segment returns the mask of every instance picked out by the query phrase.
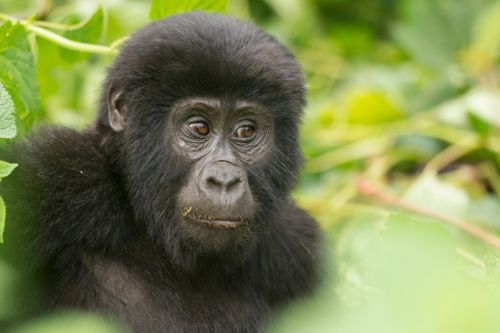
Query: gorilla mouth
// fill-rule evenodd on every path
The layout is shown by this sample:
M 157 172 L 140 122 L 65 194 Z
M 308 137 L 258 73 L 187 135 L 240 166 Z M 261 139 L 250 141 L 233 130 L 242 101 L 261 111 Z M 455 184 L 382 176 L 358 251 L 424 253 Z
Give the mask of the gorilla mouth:
M 205 224 L 209 227 L 219 229 L 233 229 L 245 224 L 249 222 L 241 217 L 223 217 L 207 216 L 195 214 L 190 214 L 183 217 L 192 222 Z

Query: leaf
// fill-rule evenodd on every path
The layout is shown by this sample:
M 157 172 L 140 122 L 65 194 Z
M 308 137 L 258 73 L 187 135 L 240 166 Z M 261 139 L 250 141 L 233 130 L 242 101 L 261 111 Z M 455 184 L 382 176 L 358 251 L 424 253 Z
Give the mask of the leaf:
M 97 315 L 73 312 L 65 312 L 63 313 L 57 313 L 51 316 L 42 317 L 32 321 L 26 322 L 20 325 L 16 326 L 17 327 L 9 332 L 14 333 L 64 333 L 68 332 L 77 333 L 85 333 L 89 332 L 96 333 L 116 333 L 125 332 L 118 325 L 107 320 Z
M 2 198 L 0 196 L 0 243 L 3 243 L 3 234 L 5 226 L 6 214 L 6 209 L 5 204 Z
M 474 113 L 472 112 L 467 112 L 467 117 L 470 125 L 475 132 L 483 136 L 487 136 L 491 131 L 492 126 L 491 125 L 491 124 L 481 118 Z
M 497 18 L 500 17 L 500 2 L 496 1 L 484 8 L 483 9 L 477 19 L 473 31 L 473 39 L 469 50 L 465 55 L 470 66 L 479 72 L 488 70 L 490 66 L 494 66 L 496 60 L 500 55 L 500 20 Z
M 34 59 L 30 47 L 27 34 L 23 26 L 7 22 L 0 27 L 0 81 L 3 85 L 4 89 L 8 92 L 14 104 L 17 118 L 22 121 L 18 125 L 18 130 L 24 131 L 30 128 L 33 124 L 34 119 L 39 116 L 40 99 L 38 93 L 38 85 L 36 79 Z
M 152 0 L 152 2 L 149 15 L 151 19 L 156 20 L 161 19 L 174 14 L 196 10 L 200 10 L 212 12 L 221 12 L 225 11 L 227 4 L 228 0 Z
M 396 26 L 394 32 L 395 38 L 401 45 L 409 53 L 418 61 L 427 65 L 437 67 L 445 65 L 454 60 L 458 51 L 467 45 L 470 40 L 472 28 L 475 16 L 480 10 L 482 1 L 472 0 L 421 0 L 417 1 L 406 1 L 403 6 L 403 19 Z
M 14 102 L 2 83 L 0 81 L 0 138 L 14 138 L 16 134 L 15 111 Z
M 105 23 L 104 13 L 102 7 L 98 7 L 91 17 L 85 22 L 80 24 L 78 28 L 72 30 L 68 30 L 64 32 L 63 36 L 71 40 L 86 43 L 94 44 L 99 42 L 103 34 Z M 85 60 L 90 56 L 90 53 L 81 52 L 60 48 L 61 55 L 67 62 L 72 63 Z M 72 17 L 67 20 L 67 23 L 75 23 L 76 17 Z
M 376 91 L 366 90 L 368 91 L 356 91 L 348 96 L 347 110 L 348 114 L 348 122 L 354 124 L 378 124 L 397 120 L 403 117 L 404 115 L 398 107 L 383 93 Z
M 13 163 L 11 163 L 3 161 L 0 160 L 0 179 L 7 177 L 17 166 L 19 164 Z
M 283 315 L 273 319 L 267 332 L 280 333 L 306 332 L 311 333 L 335 332 L 366 333 L 382 332 L 387 333 L 403 332 L 408 333 L 441 333 L 445 332 L 462 333 L 487 333 L 500 332 L 498 289 L 498 277 L 492 285 L 486 285 L 466 272 L 456 251 L 459 244 L 439 223 L 432 223 L 426 218 L 404 214 L 393 214 L 378 223 L 373 223 L 373 215 L 365 221 L 354 217 L 347 225 L 345 220 L 337 238 L 335 262 L 335 282 L 325 286 L 310 299 L 300 302 L 286 310 Z M 376 225 L 382 227 L 379 232 L 365 230 Z M 353 297 L 358 298 L 356 303 L 351 302 Z
M 17 286 L 19 286 L 19 276 L 17 271 L 9 264 L 2 258 L 0 261 L 0 295 L 3 295 L 0 299 L 0 321 L 5 322 L 13 318 L 13 316 L 16 312 L 15 307 L 19 304 L 18 300 L 20 299 L 18 290 Z
M 481 121 L 495 127 L 500 127 L 500 114 L 498 111 L 500 108 L 500 96 L 494 89 L 482 88 L 474 88 L 465 94 L 457 98 L 447 102 L 438 107 L 437 112 L 438 117 L 445 122 L 458 126 L 471 126 L 477 131 L 477 121 Z M 476 123 L 471 123 L 471 118 L 470 114 L 474 116 Z
M 0 243 L 3 243 L 3 232 L 5 227 L 6 213 L 6 209 L 5 204 L 2 198 L 0 196 Z M 17 164 L 5 162 L 6 161 L 0 161 L 0 179 L 8 176 L 17 166 Z

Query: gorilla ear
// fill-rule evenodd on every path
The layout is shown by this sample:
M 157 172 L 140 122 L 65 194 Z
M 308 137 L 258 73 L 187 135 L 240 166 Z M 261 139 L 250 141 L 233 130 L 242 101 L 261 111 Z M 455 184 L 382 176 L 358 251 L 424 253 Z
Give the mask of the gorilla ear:
M 121 98 L 122 94 L 121 92 L 116 92 L 110 94 L 108 105 L 108 119 L 110 127 L 116 132 L 122 131 L 126 128 L 127 108 L 124 104 Z

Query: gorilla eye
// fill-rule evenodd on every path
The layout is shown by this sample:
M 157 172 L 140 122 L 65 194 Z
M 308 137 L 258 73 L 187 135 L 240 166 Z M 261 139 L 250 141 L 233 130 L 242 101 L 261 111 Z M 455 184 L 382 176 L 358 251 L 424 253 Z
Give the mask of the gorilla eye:
M 240 139 L 247 139 L 252 138 L 255 134 L 255 128 L 251 126 L 242 126 L 238 128 L 234 134 L 234 136 Z
M 208 135 L 210 131 L 207 123 L 203 122 L 199 121 L 201 122 L 197 122 L 191 123 L 190 122 L 189 127 L 193 133 L 198 135 L 200 136 L 204 136 Z

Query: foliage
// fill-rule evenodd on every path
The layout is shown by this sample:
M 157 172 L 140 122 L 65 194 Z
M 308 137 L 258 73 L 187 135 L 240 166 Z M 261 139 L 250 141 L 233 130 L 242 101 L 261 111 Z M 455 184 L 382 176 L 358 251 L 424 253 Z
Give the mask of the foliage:
M 64 31 L 63 36 L 71 40 L 88 43 L 95 43 L 99 42 L 104 30 L 105 23 L 103 10 L 100 6 L 87 21 L 84 21 L 80 24 L 76 23 L 76 26 Z M 80 52 L 72 51 L 62 48 L 60 50 L 62 57 L 70 63 L 75 63 L 86 59 L 91 55 Z M 74 21 L 78 22 L 77 18 L 71 17 L 67 19 L 67 23 L 74 23 Z
M 16 133 L 15 114 L 15 108 L 14 103 L 8 92 L 2 83 L 0 81 L 0 139 L 9 139 L 15 137 Z M 0 196 L 0 243 L 3 243 L 3 231 L 5 226 L 6 214 L 6 208 L 3 200 Z M 16 166 L 16 164 L 3 161 L 0 160 L 0 180 L 10 174 Z
M 64 333 L 68 332 L 77 333 L 86 333 L 90 332 L 95 333 L 117 333 L 122 332 L 119 328 L 96 316 L 92 315 L 85 315 L 77 313 L 59 313 L 31 323 L 25 324 L 9 333 Z
M 85 126 L 92 118 L 105 68 L 128 35 L 147 21 L 194 9 L 219 11 L 255 21 L 290 47 L 303 66 L 308 80 L 309 102 L 302 126 L 302 144 L 307 160 L 302 178 L 294 195 L 295 199 L 318 219 L 327 234 L 328 257 L 323 267 L 326 271 L 323 286 L 315 297 L 298 304 L 270 325 L 269 332 L 465 332 L 491 333 L 500 331 L 500 253 L 487 239 L 500 235 L 500 19 L 500 2 L 496 0 L 368 0 L 364 1 L 326 0 L 207 0 L 177 1 L 153 0 L 149 3 L 130 0 L 109 1 L 55 0 L 50 7 L 34 7 L 30 0 L 5 0 L 0 6 L 0 139 L 13 138 L 18 127 L 21 136 L 36 123 L 43 121 L 79 128 Z M 95 319 L 75 315 L 48 318 L 19 328 L 13 332 L 46 332 L 96 326 Z M 8 319 L 11 302 L 10 286 L 17 276 L 0 257 L 0 324 Z M 8 175 L 16 165 L 0 162 L 0 178 Z M 0 234 L 4 224 L 5 208 L 0 198 Z M 469 226 L 482 228 L 481 237 L 466 230 Z M 360 189 L 359 176 L 374 189 Z M 103 333 L 115 330 L 102 326 Z
M 26 130 L 31 126 L 36 115 L 38 113 L 40 101 L 36 92 L 37 88 L 35 77 L 35 69 L 34 58 L 32 54 L 25 29 L 20 25 L 7 22 L 0 27 L 0 80 L 4 88 L 8 93 L 14 104 L 16 109 L 16 114 Z M 10 109 L 7 113 L 11 113 Z
M 173 14 L 189 11 L 194 9 L 199 10 L 220 12 L 224 11 L 227 5 L 227 0 L 188 0 L 190 1 L 182 0 L 167 1 L 159 0 L 152 0 L 150 12 L 150 18 L 155 20 L 157 19 L 161 19 Z

